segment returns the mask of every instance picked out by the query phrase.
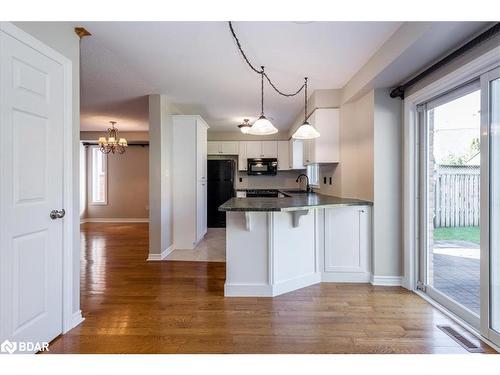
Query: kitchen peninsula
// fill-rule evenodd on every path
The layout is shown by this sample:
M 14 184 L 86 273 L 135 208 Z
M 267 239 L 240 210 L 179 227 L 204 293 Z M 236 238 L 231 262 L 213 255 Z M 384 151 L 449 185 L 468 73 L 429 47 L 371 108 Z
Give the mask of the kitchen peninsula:
M 371 252 L 371 202 L 337 197 L 320 194 L 285 190 L 280 192 L 280 197 L 232 198 L 219 207 L 219 211 L 226 211 L 226 271 L 225 296 L 253 296 L 272 297 L 321 282 L 369 282 L 371 274 L 370 258 Z

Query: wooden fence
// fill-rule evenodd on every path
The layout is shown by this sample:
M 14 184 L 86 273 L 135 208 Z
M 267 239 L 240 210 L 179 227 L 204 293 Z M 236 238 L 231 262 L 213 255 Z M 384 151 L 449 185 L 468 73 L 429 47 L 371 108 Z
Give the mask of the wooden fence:
M 436 170 L 434 192 L 434 206 L 435 210 L 434 227 L 455 227 L 478 226 L 480 218 L 480 171 L 479 166 L 447 166 L 439 165 Z

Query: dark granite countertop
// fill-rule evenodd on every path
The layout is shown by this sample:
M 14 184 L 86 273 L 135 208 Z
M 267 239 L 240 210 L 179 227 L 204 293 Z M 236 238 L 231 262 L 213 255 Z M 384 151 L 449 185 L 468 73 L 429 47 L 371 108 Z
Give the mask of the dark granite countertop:
M 302 193 L 296 194 L 283 190 L 282 192 L 290 196 L 280 198 L 271 197 L 231 198 L 219 207 L 219 211 L 294 211 L 308 209 L 341 206 L 372 205 L 373 202 L 350 198 L 344 198 L 314 193 L 310 193 L 306 194 Z

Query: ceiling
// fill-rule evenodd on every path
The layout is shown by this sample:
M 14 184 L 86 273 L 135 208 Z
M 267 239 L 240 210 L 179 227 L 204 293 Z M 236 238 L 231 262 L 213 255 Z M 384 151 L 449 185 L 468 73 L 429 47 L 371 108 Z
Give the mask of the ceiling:
M 260 77 L 245 64 L 230 34 L 227 22 L 85 22 L 77 25 L 86 27 L 92 34 L 81 41 L 81 131 L 104 130 L 109 120 L 116 120 L 121 131 L 140 131 L 148 129 L 148 112 L 147 95 L 154 93 L 165 94 L 184 114 L 199 114 L 209 123 L 212 131 L 233 131 L 245 116 L 253 120 L 260 112 Z M 394 32 L 402 24 L 397 22 L 234 22 L 233 26 L 248 57 L 255 66 L 265 65 L 266 71 L 282 91 L 295 91 L 303 82 L 303 77 L 308 76 L 310 90 L 325 88 L 342 88 Z M 281 97 L 266 85 L 265 92 L 265 113 L 280 130 L 287 130 L 302 109 L 303 95 L 290 98 Z

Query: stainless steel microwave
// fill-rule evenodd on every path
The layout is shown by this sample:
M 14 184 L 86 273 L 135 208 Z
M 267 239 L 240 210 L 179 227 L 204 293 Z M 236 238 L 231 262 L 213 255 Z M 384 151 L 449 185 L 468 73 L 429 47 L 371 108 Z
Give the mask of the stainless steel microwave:
M 276 158 L 248 158 L 247 161 L 247 175 L 277 175 L 277 169 L 278 163 Z

